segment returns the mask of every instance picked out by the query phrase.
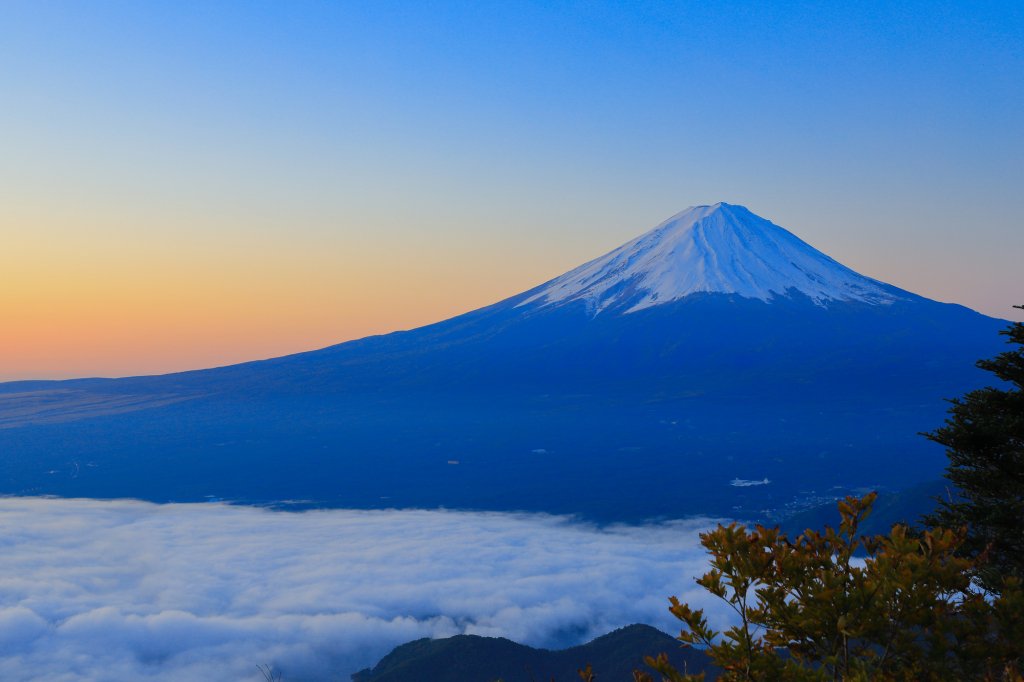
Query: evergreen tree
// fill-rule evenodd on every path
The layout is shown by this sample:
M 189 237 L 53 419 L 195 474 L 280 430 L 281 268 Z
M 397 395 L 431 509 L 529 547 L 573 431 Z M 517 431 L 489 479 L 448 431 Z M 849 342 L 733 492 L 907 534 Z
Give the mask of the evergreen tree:
M 975 588 L 971 579 L 973 559 L 956 556 L 963 537 L 960 532 L 938 528 L 916 534 L 899 524 L 887 535 L 864 537 L 858 531 L 875 498 L 874 492 L 862 499 L 848 498 L 839 503 L 841 522 L 838 529 L 808 530 L 793 540 L 775 528 L 759 526 L 751 530 L 734 523 L 701 535 L 702 543 L 712 555 L 711 570 L 696 582 L 735 610 L 735 624 L 722 632 L 713 631 L 703 613 L 672 597 L 670 611 L 685 624 L 678 640 L 701 647 L 723 674 L 717 679 L 735 682 L 874 682 L 962 680 L 1024 682 L 1020 673 L 1024 648 L 1024 594 L 1015 578 L 1007 579 L 1003 593 L 995 598 Z M 706 677 L 678 671 L 663 657 L 645 659 L 664 682 L 698 682 Z M 652 675 L 638 671 L 633 674 L 636 682 L 655 682 Z
M 961 398 L 953 400 L 945 426 L 925 436 L 945 446 L 950 460 L 946 476 L 955 487 L 937 512 L 925 519 L 931 525 L 952 528 L 967 526 L 968 534 L 963 550 L 967 555 L 980 558 L 976 576 L 986 588 L 998 592 L 1009 575 L 1024 580 L 1024 324 L 1015 323 L 1002 332 L 1016 348 L 977 363 L 978 367 L 991 372 L 1004 383 L 1004 387 L 990 387 L 970 392 Z

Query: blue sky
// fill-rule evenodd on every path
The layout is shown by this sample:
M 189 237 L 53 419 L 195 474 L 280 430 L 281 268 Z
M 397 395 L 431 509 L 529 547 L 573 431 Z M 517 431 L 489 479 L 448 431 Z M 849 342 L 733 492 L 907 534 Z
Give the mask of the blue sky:
M 0 270 L 6 273 L 0 311 L 17 330 L 0 377 L 163 371 L 296 351 L 366 334 L 422 324 L 492 302 L 548 279 L 625 241 L 686 206 L 723 200 L 746 205 L 853 268 L 921 294 L 1007 318 L 1024 298 L 1022 160 L 1024 156 L 1024 6 L 1020 3 L 699 3 L 381 2 L 363 3 L 13 2 L 0 9 L 0 84 L 6 105 L 0 108 L 0 197 L 7 208 Z

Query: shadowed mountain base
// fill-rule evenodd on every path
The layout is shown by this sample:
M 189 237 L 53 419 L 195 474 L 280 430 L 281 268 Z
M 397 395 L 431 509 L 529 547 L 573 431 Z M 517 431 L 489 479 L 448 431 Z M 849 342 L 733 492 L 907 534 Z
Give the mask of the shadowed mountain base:
M 441 639 L 421 639 L 399 646 L 381 660 L 376 667 L 358 672 L 352 676 L 353 682 L 493 682 L 498 679 L 507 682 L 569 682 L 579 679 L 577 671 L 590 663 L 598 679 L 608 682 L 630 682 L 634 668 L 653 672 L 643 664 L 643 657 L 666 653 L 677 669 L 695 673 L 709 668 L 704 653 L 693 649 L 683 649 L 677 640 L 650 626 L 634 624 L 597 638 L 586 644 L 558 651 L 531 648 L 506 639 L 464 635 Z
M 0 384 L 0 494 L 186 501 L 217 499 L 247 503 L 352 508 L 435 508 L 549 512 L 617 523 L 697 515 L 774 521 L 861 490 L 900 491 L 938 478 L 946 463 L 940 447 L 916 435 L 942 422 L 946 397 L 982 387 L 989 380 L 973 362 L 1003 349 L 997 333 L 1005 323 L 957 306 L 941 304 L 857 274 L 782 229 L 738 207 L 717 205 L 692 208 L 600 259 L 508 300 L 432 325 L 271 360 L 164 376 Z

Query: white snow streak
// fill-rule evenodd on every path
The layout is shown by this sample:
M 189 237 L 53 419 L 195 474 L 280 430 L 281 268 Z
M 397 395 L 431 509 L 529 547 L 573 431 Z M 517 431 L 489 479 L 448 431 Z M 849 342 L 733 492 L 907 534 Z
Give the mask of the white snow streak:
M 594 314 L 614 305 L 626 313 L 681 299 L 696 292 L 723 293 L 767 301 L 799 291 L 821 306 L 831 300 L 887 304 L 904 297 L 899 290 L 857 273 L 821 253 L 786 230 L 738 206 L 720 203 L 709 206 L 691 207 L 630 242 L 547 283 L 540 291 L 518 305 L 536 303 L 547 305 L 583 300 Z

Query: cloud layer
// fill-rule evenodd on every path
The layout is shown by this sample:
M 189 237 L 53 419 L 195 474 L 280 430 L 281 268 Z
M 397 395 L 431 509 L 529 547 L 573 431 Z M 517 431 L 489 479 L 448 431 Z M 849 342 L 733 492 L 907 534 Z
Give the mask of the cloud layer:
M 712 623 L 725 616 L 691 580 L 707 568 L 696 534 L 711 525 L 706 519 L 657 525 L 600 528 L 553 516 L 435 511 L 317 511 L 294 513 L 221 505 L 155 505 L 144 502 L 0 498 L 0 679 L 63 681 L 96 680 L 260 680 L 256 664 L 270 664 L 289 680 L 348 680 L 349 673 L 372 664 L 396 645 L 417 638 L 470 633 L 506 637 L 536 646 L 558 647 L 577 643 L 631 622 L 646 622 L 673 633 L 678 627 L 666 610 L 669 594 L 712 608 Z

